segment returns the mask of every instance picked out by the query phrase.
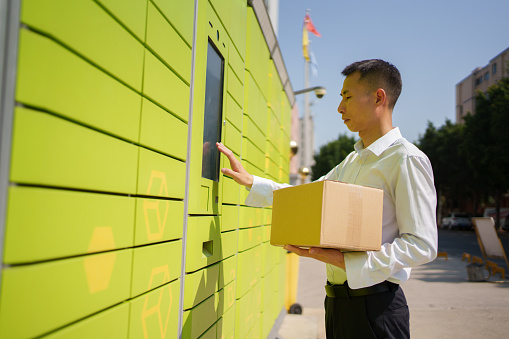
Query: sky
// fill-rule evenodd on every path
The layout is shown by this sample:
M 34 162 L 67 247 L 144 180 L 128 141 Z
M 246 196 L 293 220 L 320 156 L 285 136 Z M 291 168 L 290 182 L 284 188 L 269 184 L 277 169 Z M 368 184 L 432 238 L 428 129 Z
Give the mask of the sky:
M 341 74 L 344 67 L 356 61 L 375 58 L 385 60 L 395 65 L 402 74 L 403 90 L 393 112 L 393 125 L 399 127 L 404 137 L 411 142 L 416 142 L 425 131 L 430 120 L 436 127 L 442 126 L 447 119 L 455 122 L 455 86 L 476 68 L 486 66 L 491 59 L 509 47 L 509 0 L 431 0 L 423 1 L 401 0 L 355 0 L 345 1 L 323 0 L 279 0 L 279 13 L 278 39 L 283 57 L 294 91 L 304 88 L 304 59 L 302 55 L 302 26 L 306 10 L 310 9 L 311 18 L 322 37 L 316 37 L 310 33 L 311 46 L 318 64 L 318 75 L 310 77 L 310 86 L 326 86 L 327 94 L 320 100 L 311 94 L 312 104 L 311 109 L 315 124 L 315 150 L 345 133 L 358 139 L 358 135 L 349 131 L 343 123 L 337 110 L 340 99 L 339 95 L 344 78 Z M 300 114 L 304 111 L 304 94 L 297 97 Z

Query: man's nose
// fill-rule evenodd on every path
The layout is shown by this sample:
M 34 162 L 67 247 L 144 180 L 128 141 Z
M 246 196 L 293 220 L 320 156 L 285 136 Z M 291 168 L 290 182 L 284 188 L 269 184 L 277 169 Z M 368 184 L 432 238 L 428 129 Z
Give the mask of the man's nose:
M 345 109 L 344 108 L 342 100 L 337 109 L 338 113 L 343 114 L 345 113 Z

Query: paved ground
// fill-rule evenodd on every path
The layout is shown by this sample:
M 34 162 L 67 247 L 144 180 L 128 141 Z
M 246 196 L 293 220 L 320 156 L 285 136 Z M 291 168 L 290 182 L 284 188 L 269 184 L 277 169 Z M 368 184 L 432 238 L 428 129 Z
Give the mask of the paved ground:
M 461 253 L 468 252 L 479 256 L 480 252 L 474 232 L 440 231 L 440 241 L 439 250 L 448 252 L 448 261 L 441 257 L 431 263 L 414 269 L 410 280 L 403 285 L 411 313 L 411 339 L 470 338 L 509 338 L 509 279 L 502 280 L 500 276 L 492 277 L 485 282 L 469 282 L 467 278 L 466 263 L 461 260 Z M 286 315 L 279 332 L 279 339 L 325 339 L 323 302 L 325 295 L 323 287 L 326 278 L 324 265 L 311 259 L 301 257 L 297 301 L 303 308 L 303 315 Z M 500 234 L 506 253 L 509 253 L 509 233 L 505 232 Z M 495 260 L 502 266 L 504 261 Z

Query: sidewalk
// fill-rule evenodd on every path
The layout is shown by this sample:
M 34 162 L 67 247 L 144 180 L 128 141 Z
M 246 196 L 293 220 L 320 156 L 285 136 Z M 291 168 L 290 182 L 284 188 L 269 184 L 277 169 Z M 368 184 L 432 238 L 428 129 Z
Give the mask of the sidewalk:
M 402 286 L 407 298 L 411 314 L 411 339 L 470 338 L 481 338 L 485 339 L 509 337 L 509 280 L 502 280 L 499 275 L 486 282 L 468 282 L 466 268 L 467 263 L 461 261 L 461 257 L 449 255 L 449 259 L 437 258 L 434 262 L 415 268 L 409 281 Z M 297 300 L 303 307 L 303 315 L 286 315 L 279 332 L 279 339 L 325 339 L 323 302 L 325 295 L 323 285 L 326 280 L 325 265 L 308 258 L 300 258 L 300 267 Z

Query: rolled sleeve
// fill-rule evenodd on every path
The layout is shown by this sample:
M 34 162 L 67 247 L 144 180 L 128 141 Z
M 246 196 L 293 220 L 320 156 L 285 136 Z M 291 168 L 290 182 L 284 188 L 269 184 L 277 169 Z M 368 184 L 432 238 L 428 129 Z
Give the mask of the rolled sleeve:
M 277 183 L 271 180 L 263 178 L 253 175 L 253 184 L 245 201 L 246 206 L 259 207 L 264 207 L 271 206 L 273 201 L 273 191 L 282 188 L 289 187 L 292 185 Z

